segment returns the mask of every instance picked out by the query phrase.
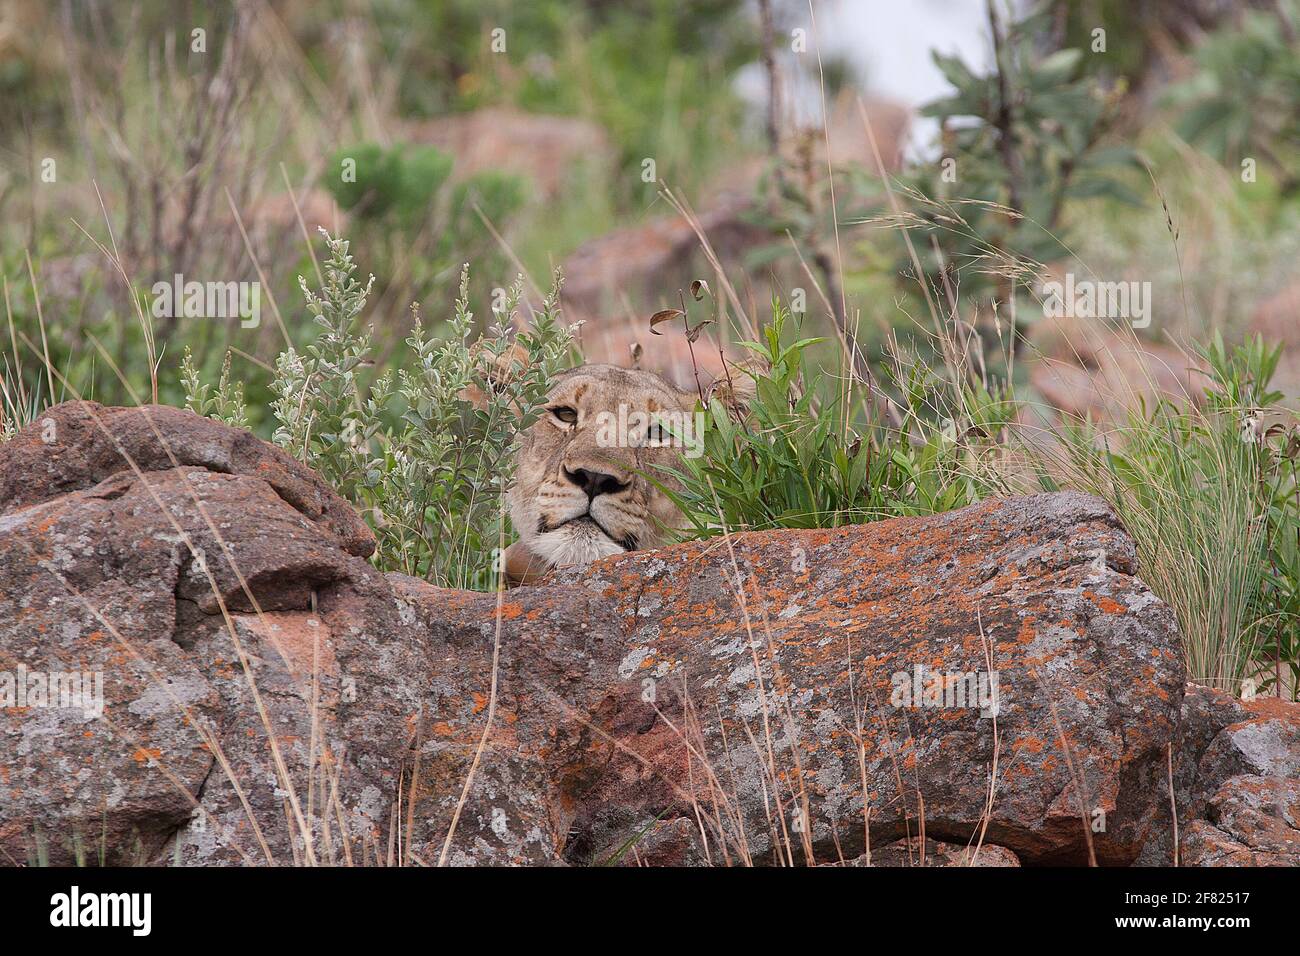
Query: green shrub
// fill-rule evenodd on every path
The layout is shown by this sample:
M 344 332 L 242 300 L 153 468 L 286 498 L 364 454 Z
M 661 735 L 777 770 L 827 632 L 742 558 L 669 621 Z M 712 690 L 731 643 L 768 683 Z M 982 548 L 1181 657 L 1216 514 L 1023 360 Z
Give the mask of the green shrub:
M 670 473 L 682 486 L 680 491 L 661 484 L 687 516 L 692 535 L 709 535 L 722 530 L 833 527 L 901 515 L 926 514 L 971 504 L 995 487 L 976 461 L 988 447 L 987 437 L 1001 433 L 1014 406 L 980 387 L 954 387 L 919 361 L 899 359 L 894 372 L 903 397 L 895 425 L 881 421 L 879 403 L 867 404 L 861 382 L 854 393 L 847 387 L 848 376 L 826 373 L 812 361 L 811 351 L 822 339 L 800 338 L 784 343 L 789 313 L 775 302 L 772 321 L 761 329 L 762 341 L 742 343 L 757 359 L 732 371 L 752 380 L 754 398 L 743 401 L 743 414 L 713 396 L 704 412 L 701 456 L 687 457 Z
M 418 322 L 408 342 L 413 363 L 397 375 L 396 396 L 405 409 L 400 425 L 390 432 L 367 485 L 367 495 L 377 502 L 376 522 L 381 548 L 390 566 L 444 585 L 484 589 L 495 585 L 498 550 L 508 542 L 504 495 L 513 476 L 513 451 L 516 434 L 538 419 L 553 375 L 566 365 L 572 336 L 558 321 L 559 277 L 527 331 L 511 337 L 508 320 L 517 307 L 521 289 L 516 286 L 507 305 L 474 349 L 465 349 L 474 316 L 468 311 L 467 269 L 462 275 L 459 300 L 447 340 L 431 339 Z M 481 408 L 465 397 L 470 391 L 485 397 Z
M 400 301 L 427 301 L 448 291 L 463 261 L 472 258 L 476 263 L 476 275 L 497 276 L 506 262 L 485 221 L 503 232 L 526 205 L 529 191 L 521 177 L 494 170 L 485 170 L 452 184 L 454 157 L 432 147 L 397 144 L 388 149 L 369 143 L 337 151 L 322 180 L 341 207 L 353 215 L 352 237 L 367 250 L 378 274 L 395 287 L 380 287 L 377 294 L 386 299 L 400 294 Z M 347 160 L 355 161 L 355 181 L 347 176 Z
M 386 150 L 377 144 L 365 143 L 335 153 L 324 180 L 341 208 L 367 220 L 379 221 L 391 217 L 405 228 L 420 224 L 427 215 L 439 191 L 450 177 L 454 162 L 452 157 L 432 147 L 398 145 Z M 344 176 L 345 163 L 355 163 L 355 177 Z
M 1291 0 L 1279 0 L 1276 11 L 1244 10 L 1237 22 L 1208 34 L 1193 52 L 1196 72 L 1170 89 L 1167 98 L 1179 112 L 1176 130 L 1185 139 L 1204 148 L 1221 161 L 1236 166 L 1247 157 L 1272 167 L 1287 192 L 1300 187 L 1300 163 L 1296 162 L 1295 143 L 1300 141 L 1300 117 L 1295 106 L 1300 99 L 1300 52 L 1294 40 L 1294 24 L 1300 15 L 1300 5 Z M 1279 20 L 1286 18 L 1293 24 L 1289 32 Z
M 521 293 L 518 284 L 493 324 L 472 348 L 469 343 L 475 317 L 469 310 L 468 267 L 462 271 L 459 298 L 445 340 L 428 335 L 417 313 L 406 356 L 367 388 L 364 373 L 374 362 L 369 334 L 357 328 L 371 286 L 358 283 L 347 241 L 327 237 L 330 258 L 324 263 L 324 288 L 316 294 L 300 279 L 310 312 L 323 332 L 301 355 L 291 348 L 280 355 L 274 387 L 275 442 L 315 470 L 360 509 L 377 533 L 376 566 L 417 576 L 441 586 L 486 589 L 495 586 L 497 555 L 509 532 L 503 496 L 512 476 L 511 454 L 516 433 L 536 421 L 552 376 L 567 363 L 572 335 L 558 320 L 559 277 L 526 331 L 512 335 L 511 324 Z
M 489 222 L 498 223 L 505 221 L 523 206 L 527 198 L 527 191 L 524 180 L 514 175 L 492 170 L 485 170 L 457 185 L 453 192 L 452 208 L 455 212 L 454 232 L 461 235 L 471 235 L 482 229 L 482 221 L 479 217 L 480 212 Z M 448 254 L 452 251 L 452 235 L 445 236 Z
M 500 223 L 515 214 L 528 198 L 524 181 L 518 176 L 494 170 L 481 171 L 448 189 L 455 158 L 433 147 L 398 144 L 386 150 L 376 144 L 363 144 L 336 152 L 323 181 L 341 208 L 357 216 L 361 226 L 378 225 L 410 236 L 434 217 L 441 217 L 448 228 L 438 230 L 441 250 L 446 255 L 483 229 L 475 205 L 491 222 Z M 344 176 L 348 161 L 355 163 L 354 176 Z

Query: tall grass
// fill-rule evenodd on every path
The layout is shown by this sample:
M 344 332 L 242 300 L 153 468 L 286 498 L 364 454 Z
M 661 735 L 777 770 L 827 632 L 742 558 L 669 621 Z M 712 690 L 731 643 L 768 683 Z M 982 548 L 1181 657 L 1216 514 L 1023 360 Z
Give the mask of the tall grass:
M 1149 410 L 1141 401 L 1116 428 L 1104 429 L 1091 422 L 1069 421 L 1053 431 L 1057 442 L 1038 445 L 1032 453 L 1048 488 L 1061 483 L 1097 494 L 1111 504 L 1136 543 L 1142 577 L 1173 609 L 1180 627 L 1187 670 L 1191 680 L 1236 692 L 1253 669 L 1260 626 L 1256 609 L 1265 569 L 1266 521 L 1261 494 L 1264 472 L 1259 439 L 1251 430 L 1254 408 L 1237 387 L 1247 385 L 1250 372 L 1242 363 L 1210 363 L 1215 377 L 1203 408 L 1159 398 Z

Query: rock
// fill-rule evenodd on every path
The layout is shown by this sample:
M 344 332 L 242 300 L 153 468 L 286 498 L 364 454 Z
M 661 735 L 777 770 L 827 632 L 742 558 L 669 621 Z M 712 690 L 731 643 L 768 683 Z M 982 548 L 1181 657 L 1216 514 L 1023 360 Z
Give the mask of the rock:
M 924 855 L 920 851 L 922 840 L 916 838 L 895 842 L 849 861 L 824 865 L 858 867 L 866 866 L 885 867 L 977 867 L 981 868 L 1018 867 L 1022 865 L 1016 855 L 1004 847 L 987 844 L 978 847 L 943 843 L 928 839 L 924 841 L 925 849 Z
M 374 552 L 374 535 L 349 505 L 313 473 L 283 451 L 244 432 L 169 406 L 149 405 L 133 408 L 106 408 L 94 402 L 67 402 L 51 408 L 7 444 L 0 465 L 0 513 L 93 486 L 115 474 L 129 470 L 128 457 L 144 473 L 184 466 L 197 466 L 217 473 L 250 475 L 266 482 L 287 504 L 334 535 L 345 552 L 364 557 Z
M 186 794 L 198 792 L 212 770 L 213 759 L 191 725 L 217 717 L 217 699 L 192 660 L 171 638 L 177 612 L 173 593 L 182 565 L 176 544 L 153 535 L 127 538 L 115 524 L 115 489 L 95 488 L 0 517 L 0 754 L 0 858 L 11 863 L 96 861 L 102 848 L 107 863 L 145 861 L 192 807 Z M 39 685 L 72 675 L 93 675 L 86 697 L 69 694 L 55 707 L 33 695 Z M 93 691 L 93 676 L 99 675 L 101 699 Z
M 722 790 L 731 810 L 718 829 L 758 862 L 781 852 L 824 859 L 860 853 L 864 789 L 871 812 L 872 843 L 879 846 L 917 830 L 923 804 L 927 835 L 965 844 L 980 822 L 995 749 L 999 768 L 986 838 L 1032 863 L 1086 861 L 1088 835 L 1102 863 L 1130 863 L 1144 839 L 1166 742 L 1172 734 L 1183 687 L 1177 632 L 1169 610 L 1136 579 L 1133 544 L 1101 501 L 1073 493 L 991 502 L 934 518 L 898 520 L 836 531 L 774 532 L 736 536 L 732 544 L 747 585 L 743 609 L 727 583 L 734 575 L 727 550 L 713 542 L 609 559 L 568 580 L 603 593 L 629 625 L 619 671 L 630 698 L 652 686 L 663 720 L 645 717 L 635 737 L 611 735 L 633 754 L 617 750 L 576 819 L 579 832 L 626 828 L 638 807 L 683 803 L 683 777 L 699 781 L 690 797 L 702 805 Z M 978 675 L 989 670 L 982 633 L 999 680 L 999 726 L 972 707 L 892 708 L 891 697 L 919 674 Z M 704 754 L 716 768 L 710 775 L 693 754 Z M 660 777 L 664 766 L 680 768 L 670 780 Z M 854 704 L 863 726 L 860 754 Z
M 1258 303 L 1250 315 L 1247 324 L 1247 332 L 1261 334 L 1269 345 L 1282 345 L 1282 352 L 1272 386 L 1284 392 L 1294 407 L 1294 398 L 1300 391 L 1300 281 L 1291 281 Z
M 0 708 L 0 829 L 0 860 L 69 862 L 88 852 L 109 862 L 225 863 L 590 864 L 656 865 L 825 863 L 863 856 L 865 815 L 876 854 L 911 833 L 953 846 L 926 854 L 954 860 L 983 831 L 982 859 L 1085 863 L 1089 836 L 1099 863 L 1130 863 L 1147 837 L 1184 689 L 1173 615 L 1135 576 L 1134 546 L 1100 500 L 1068 493 L 993 501 L 944 515 L 832 530 L 763 532 L 624 555 L 502 595 L 445 590 L 370 566 L 358 533 L 314 475 L 251 436 L 182 411 L 58 407 L 49 413 L 58 433 L 42 455 L 39 421 L 0 452 L 0 672 L 96 670 L 103 675 L 103 716 L 63 707 Z M 1217 825 L 1236 842 L 1251 840 L 1246 811 L 1224 797 Z M 125 468 L 114 444 L 82 420 L 91 414 L 142 460 L 143 477 Z M 946 676 L 946 703 L 905 700 L 913 677 L 932 689 L 931 674 Z M 1223 765 L 1259 773 L 1256 731 L 1236 745 L 1256 756 Z M 989 669 L 997 672 L 996 715 L 969 691 L 990 690 Z M 143 426 L 160 420 L 179 467 Z
M 1231 777 L 1206 801 L 1205 818 L 1192 821 L 1182 848 L 1181 863 L 1188 866 L 1271 866 L 1294 867 L 1300 865 L 1300 780 L 1250 775 Z
M 612 165 L 615 158 L 608 136 L 598 125 L 577 117 L 528 113 L 507 108 L 494 107 L 411 122 L 406 126 L 405 139 L 412 143 L 437 147 L 455 157 L 454 178 L 463 179 L 486 170 L 497 170 L 521 176 L 531 182 L 544 198 L 554 198 L 589 163 Z
M 1144 400 L 1148 409 L 1161 398 L 1185 405 L 1199 403 L 1210 379 L 1194 365 L 1194 360 L 1175 347 L 1143 341 L 1131 332 L 1114 330 L 1102 320 L 1040 319 L 1033 333 L 1034 357 L 1031 361 L 1030 383 L 1052 409 L 1103 423 L 1123 422 L 1130 411 L 1136 411 Z
M 1242 717 L 1223 727 L 1207 747 L 1198 764 L 1198 773 L 1203 778 L 1220 780 L 1239 774 L 1289 778 L 1300 777 L 1300 705 L 1270 697 L 1257 697 L 1252 700 L 1240 702 Z
M 1179 730 L 1172 751 L 1174 792 L 1178 815 L 1178 862 L 1182 865 L 1300 865 L 1300 803 L 1296 802 L 1300 783 L 1300 704 L 1266 697 L 1242 702 L 1222 692 L 1189 683 L 1184 699 Z M 1174 837 L 1167 783 L 1161 782 L 1154 828 L 1137 861 L 1141 865 L 1170 865 L 1174 860 Z
M 1300 281 L 1291 281 L 1258 303 L 1249 318 L 1249 332 L 1261 334 L 1269 341 L 1282 343 L 1289 351 L 1300 345 L 1300 334 L 1296 333 L 1300 325 Z
M 378 574 L 344 547 L 366 552 L 358 518 L 308 470 L 243 432 L 171 408 L 113 409 L 71 404 L 57 407 L 3 446 L 0 471 L 0 675 L 99 675 L 103 712 L 95 713 L 95 695 L 0 709 L 0 748 L 7 756 L 0 777 L 0 859 L 65 863 L 84 859 L 118 863 L 150 860 L 188 824 L 215 836 L 219 819 L 195 813 L 195 803 L 210 805 L 229 787 L 222 761 L 232 768 L 256 809 L 284 814 L 266 759 L 266 725 L 255 719 L 256 706 L 233 707 L 227 686 L 242 683 L 243 657 L 258 680 L 271 719 L 279 717 L 296 685 L 276 674 L 286 647 L 297 650 L 298 684 L 312 659 L 310 645 L 289 640 L 310 614 L 282 618 L 275 609 L 309 610 L 315 589 L 347 584 L 353 589 Z M 249 610 L 255 597 L 263 615 L 231 615 L 241 649 L 210 637 L 221 610 L 218 594 L 232 611 Z M 234 861 L 258 856 L 257 843 L 227 837 L 218 856 Z M 147 424 L 149 418 L 179 461 L 204 462 L 217 471 L 190 465 L 161 470 L 167 454 Z M 311 710 L 299 706 L 297 740 L 310 741 Z M 287 625 L 279 640 L 257 632 L 281 621 Z M 128 469 L 121 451 L 131 454 L 142 474 Z M 247 818 L 230 832 L 250 830 Z
M 812 130 L 819 154 L 819 166 L 822 173 L 826 162 L 824 142 L 829 137 L 831 162 L 837 167 L 852 163 L 878 174 L 879 168 L 870 142 L 873 135 L 886 173 L 895 174 L 902 168 L 903 152 L 908 138 L 911 121 L 911 110 L 905 105 L 886 98 L 871 96 L 862 97 L 846 87 L 836 98 L 831 108 L 829 135 L 818 126 Z M 864 112 L 871 129 L 870 135 L 863 121 Z M 857 107 L 861 97 L 862 111 Z
M 700 823 L 685 817 L 679 817 L 669 820 L 652 820 L 645 826 L 639 829 L 628 839 L 593 858 L 592 862 L 605 865 L 645 867 L 698 867 L 714 865 L 706 849 Z M 717 864 L 721 865 L 726 861 L 719 859 Z

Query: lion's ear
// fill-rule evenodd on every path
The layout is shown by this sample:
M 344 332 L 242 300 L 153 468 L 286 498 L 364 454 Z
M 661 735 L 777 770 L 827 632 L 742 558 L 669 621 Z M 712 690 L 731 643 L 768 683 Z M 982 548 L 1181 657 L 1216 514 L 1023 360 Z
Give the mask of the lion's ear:
M 494 355 L 485 343 L 481 341 L 470 347 L 470 355 L 476 369 L 486 366 L 485 385 L 492 391 L 500 390 L 517 377 L 527 368 L 529 357 L 527 350 L 517 343 L 512 343 L 510 347 L 498 355 Z M 486 410 L 489 398 L 488 392 L 476 384 L 472 384 L 459 393 L 462 399 L 471 403 L 476 409 Z
M 674 389 L 680 408 L 687 413 L 693 412 L 700 399 L 698 394 L 695 390 L 683 391 Z
M 739 362 L 725 361 L 724 370 L 715 380 L 710 387 L 709 394 L 711 398 L 716 398 L 733 411 L 743 415 L 756 394 L 756 377 L 766 374 L 770 371 L 762 360 L 757 357 L 751 357 Z

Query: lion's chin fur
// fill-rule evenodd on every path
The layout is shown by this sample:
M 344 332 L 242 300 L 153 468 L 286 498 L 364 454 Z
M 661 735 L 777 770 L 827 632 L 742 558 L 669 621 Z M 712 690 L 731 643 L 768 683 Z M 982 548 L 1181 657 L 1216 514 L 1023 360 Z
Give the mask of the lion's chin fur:
M 528 539 L 527 546 L 535 554 L 554 567 L 565 567 L 584 566 L 604 557 L 625 552 L 624 548 L 612 540 L 596 526 L 588 522 L 572 522 L 553 531 L 542 533 Z

